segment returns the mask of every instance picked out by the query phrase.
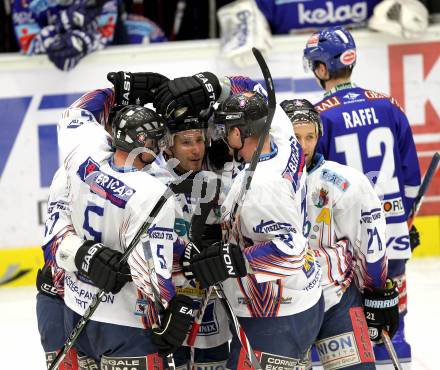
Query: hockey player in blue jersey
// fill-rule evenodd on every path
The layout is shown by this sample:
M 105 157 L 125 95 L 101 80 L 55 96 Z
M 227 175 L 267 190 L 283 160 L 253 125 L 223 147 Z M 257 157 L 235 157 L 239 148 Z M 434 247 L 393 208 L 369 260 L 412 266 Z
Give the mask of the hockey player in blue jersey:
M 366 174 L 374 184 L 374 188 L 381 200 L 386 219 L 387 255 L 389 259 L 389 276 L 398 283 L 400 299 L 399 303 L 400 321 L 399 329 L 393 339 L 396 350 L 401 361 L 411 361 L 411 349 L 404 336 L 404 316 L 407 310 L 406 303 L 406 290 L 405 263 L 411 255 L 410 237 L 406 221 L 420 183 L 420 172 L 416 150 L 409 122 L 402 109 L 394 98 L 378 92 L 358 87 L 351 80 L 351 74 L 356 62 L 356 46 L 352 35 L 342 27 L 332 27 L 313 34 L 308 41 L 304 50 L 304 62 L 313 72 L 325 92 L 323 99 L 315 105 L 323 123 L 323 136 L 319 142 L 317 150 L 327 159 L 354 167 Z M 375 352 L 377 361 L 390 361 L 383 345 L 375 345 Z M 373 341 L 380 342 L 380 337 L 371 336 Z M 417 233 L 416 229 L 411 229 L 410 233 Z
M 316 152 L 317 143 L 322 134 L 322 124 L 318 113 L 309 101 L 302 99 L 285 100 L 280 104 L 290 118 L 297 138 L 304 150 L 307 168 L 307 223 L 304 231 L 323 270 L 322 283 L 325 300 L 325 316 L 315 346 L 324 369 L 342 368 L 347 369 L 375 369 L 375 360 L 365 316 L 374 315 L 377 321 L 376 330 L 384 329 L 393 334 L 398 326 L 398 295 L 397 286 L 391 283 L 391 288 L 386 290 L 387 263 L 385 243 L 385 233 L 386 223 L 381 207 L 381 202 L 366 176 L 355 169 L 332 161 L 324 160 L 322 154 Z M 378 302 L 382 303 L 385 299 L 390 306 L 386 308 L 379 308 Z M 365 308 L 365 315 L 363 304 L 365 298 L 374 303 Z M 335 347 L 334 343 L 344 343 L 344 350 Z

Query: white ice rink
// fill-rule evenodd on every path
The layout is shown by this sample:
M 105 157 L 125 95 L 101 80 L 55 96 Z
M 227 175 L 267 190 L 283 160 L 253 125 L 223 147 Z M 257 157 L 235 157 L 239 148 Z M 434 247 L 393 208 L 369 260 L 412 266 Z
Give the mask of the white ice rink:
M 439 345 L 440 321 L 440 258 L 421 258 L 411 260 L 408 264 L 408 302 L 409 312 L 407 316 L 407 338 L 412 345 L 413 357 L 412 370 L 440 370 L 440 349 Z M 35 311 L 35 288 L 1 288 L 0 293 L 0 370 L 45 370 L 44 355 L 40 344 Z

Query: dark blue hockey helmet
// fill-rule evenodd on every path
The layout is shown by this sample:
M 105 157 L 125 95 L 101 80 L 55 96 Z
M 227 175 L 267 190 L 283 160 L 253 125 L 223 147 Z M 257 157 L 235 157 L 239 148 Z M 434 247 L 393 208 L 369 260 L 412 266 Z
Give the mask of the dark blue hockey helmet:
M 322 137 L 323 133 L 323 128 L 321 119 L 319 114 L 311 102 L 305 99 L 294 99 L 290 100 L 285 100 L 279 104 L 288 116 L 294 126 L 306 123 L 314 124 L 318 138 Z
M 355 42 L 351 34 L 342 26 L 336 26 L 323 29 L 313 34 L 308 41 L 304 50 L 303 57 L 305 68 L 308 68 L 313 71 L 315 70 L 317 62 L 320 62 L 325 64 L 330 73 L 348 67 L 354 68 L 356 61 L 356 47 Z

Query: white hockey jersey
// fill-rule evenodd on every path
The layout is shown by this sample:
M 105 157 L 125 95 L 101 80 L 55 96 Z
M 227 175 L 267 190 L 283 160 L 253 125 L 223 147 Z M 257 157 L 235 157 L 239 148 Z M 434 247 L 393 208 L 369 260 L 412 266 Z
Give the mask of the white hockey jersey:
M 277 106 L 270 134 L 272 149 L 271 153 L 262 155 L 254 173 L 252 181 L 242 206 L 237 215 L 234 229 L 229 231 L 229 241 L 240 244 L 244 248 L 243 252 L 251 272 L 244 278 L 226 280 L 223 284 L 226 295 L 238 316 L 247 317 L 274 317 L 290 315 L 301 312 L 313 306 L 319 300 L 322 291 L 320 283 L 321 271 L 302 232 L 305 220 L 306 202 L 306 175 L 302 150 L 294 135 L 290 121 L 281 108 Z M 231 221 L 229 217 L 240 190 L 245 173 L 242 171 L 236 178 L 222 206 L 222 218 L 229 228 Z
M 339 302 L 344 292 L 354 278 L 362 292 L 364 286 L 384 288 L 387 273 L 386 243 L 385 234 L 386 224 L 380 201 L 368 179 L 364 174 L 353 168 L 330 161 L 324 161 L 322 154 L 315 154 L 315 166 L 308 171 L 307 184 L 307 220 L 305 232 L 319 262 L 322 268 L 322 282 L 325 300 L 325 309 L 327 310 Z
M 177 292 L 189 296 L 195 300 L 196 308 L 198 308 L 200 301 L 204 294 L 204 290 L 198 285 L 188 281 L 185 277 L 183 273 L 181 261 L 184 253 L 185 247 L 189 241 L 189 234 L 193 215 L 200 200 L 200 193 L 194 188 L 191 193 L 179 194 L 175 194 L 176 215 L 174 228 L 177 238 L 174 244 L 173 279 Z M 220 301 L 214 296 L 208 304 L 194 344 L 194 348 L 212 348 L 223 344 L 232 338 L 227 322 L 227 315 Z M 172 175 L 165 165 L 161 168 L 153 167 L 151 174 L 167 185 L 172 181 L 176 181 L 176 177 Z M 220 219 L 219 208 L 217 207 L 209 213 L 206 223 L 211 224 L 220 223 Z M 195 183 L 201 183 L 204 172 L 200 172 L 191 176 Z M 186 341 L 182 345 L 186 345 Z
M 66 110 L 59 124 L 58 139 L 61 157 L 68 179 L 71 220 L 76 233 L 80 238 L 102 242 L 104 245 L 123 252 L 130 243 L 136 233 L 166 189 L 162 183 L 148 174 L 134 169 L 120 168 L 114 165 L 109 144 L 110 137 L 90 112 L 76 108 Z M 126 284 L 118 294 L 106 294 L 103 301 L 93 316 L 92 320 L 134 327 L 150 327 L 154 319 L 154 310 L 149 300 L 153 299 L 150 287 L 150 280 L 146 262 L 147 256 L 152 254 L 162 300 L 165 305 L 176 294 L 171 279 L 174 235 L 174 200 L 172 196 L 164 205 L 148 231 L 148 239 L 138 243 L 128 260 L 134 282 Z M 93 296 L 99 290 L 88 280 L 74 271 L 65 271 L 65 304 L 79 314 L 83 315 Z

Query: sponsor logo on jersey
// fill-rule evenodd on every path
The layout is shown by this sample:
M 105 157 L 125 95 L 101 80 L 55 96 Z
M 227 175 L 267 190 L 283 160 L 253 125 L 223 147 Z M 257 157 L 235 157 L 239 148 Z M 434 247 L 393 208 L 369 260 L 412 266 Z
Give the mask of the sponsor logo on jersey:
M 203 318 L 203 320 L 200 326 L 199 331 L 197 335 L 200 336 L 208 336 L 213 335 L 219 333 L 220 329 L 217 317 L 215 313 L 215 302 L 211 302 L 207 305 Z
M 271 301 L 275 304 L 291 304 L 292 302 L 292 297 L 281 297 L 279 298 L 273 298 Z M 248 297 L 238 297 L 237 299 L 237 303 L 240 305 L 246 305 L 251 304 L 252 299 Z
M 128 186 L 120 180 L 112 176 L 101 171 L 99 164 L 90 157 L 88 157 L 87 160 L 80 165 L 77 173 L 81 180 L 89 185 L 91 191 L 101 197 L 109 201 L 116 206 L 120 208 L 125 208 L 126 204 L 131 197 L 135 194 L 136 190 Z
M 381 99 L 385 99 L 389 100 L 392 104 L 396 106 L 404 113 L 404 109 L 403 108 L 396 99 L 388 95 L 370 90 L 365 90 L 364 93 L 365 97 L 370 100 Z
M 307 43 L 307 47 L 316 47 L 318 45 L 319 41 L 319 34 L 317 33 L 311 36 Z
M 353 64 L 356 60 L 356 52 L 354 49 L 350 49 L 345 51 L 340 55 L 340 60 L 342 64 L 348 66 Z
M 365 101 L 364 97 L 360 94 L 354 93 L 355 92 L 350 92 L 343 96 L 344 104 L 350 104 L 354 103 L 363 102 Z
M 299 359 L 291 358 L 277 355 L 269 353 L 261 352 L 259 361 L 261 365 L 262 369 L 275 370 L 305 370 L 306 368 L 307 361 L 302 361 Z
M 306 254 L 305 255 L 303 269 L 302 269 L 308 279 L 315 271 L 315 259 L 313 250 L 309 249 L 308 249 Z
M 284 234 L 284 232 L 291 232 L 296 233 L 297 231 L 296 230 L 291 224 L 287 223 L 280 222 L 276 222 L 272 220 L 268 221 L 261 220 L 261 221 L 258 225 L 253 228 L 253 231 L 256 233 L 267 234 L 282 230 Z
M 314 3 L 311 5 L 311 9 L 306 9 L 306 4 L 302 3 L 298 4 L 298 20 L 300 24 L 315 24 L 338 23 L 350 21 L 358 23 L 366 20 L 367 16 L 367 2 L 363 1 L 352 4 L 346 4 L 335 7 L 334 2 L 332 1 L 325 1 L 325 8 L 318 8 Z
M 74 119 L 72 120 L 71 120 L 67 126 L 67 128 L 73 129 L 76 128 L 80 127 L 84 122 L 82 120 Z
M 365 90 L 364 93 L 365 97 L 370 100 L 381 99 L 387 99 L 390 97 L 382 93 L 377 92 L 370 90 Z
M 320 113 L 321 113 L 327 110 L 335 107 L 341 105 L 341 103 L 338 97 L 337 96 L 333 96 L 323 101 L 315 106 L 316 110 Z
M 376 220 L 381 218 L 381 215 L 382 213 L 380 209 L 374 209 L 369 212 L 362 212 L 361 215 L 361 221 L 364 223 L 371 223 Z
M 356 343 L 355 337 L 353 332 L 350 332 L 338 335 L 315 342 L 315 345 L 322 364 L 327 369 L 335 369 L 352 365 L 359 364 L 361 361 Z
M 317 208 L 321 208 L 328 204 L 329 199 L 328 198 L 328 190 L 325 189 L 321 187 L 321 188 L 312 193 L 312 199 L 313 203 Z
M 405 214 L 405 211 L 401 196 L 393 199 L 382 200 L 382 208 L 385 215 L 385 217 L 390 217 L 401 216 Z
M 350 183 L 345 178 L 338 174 L 332 171 L 327 169 L 323 169 L 321 172 L 321 179 L 328 182 L 333 184 L 340 190 L 344 192 L 345 192 L 350 185 Z

